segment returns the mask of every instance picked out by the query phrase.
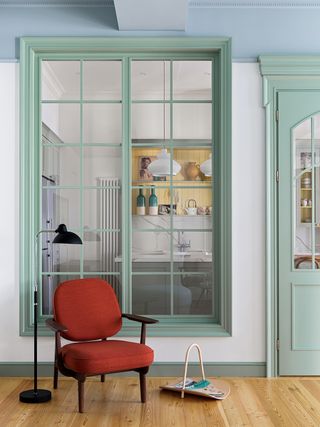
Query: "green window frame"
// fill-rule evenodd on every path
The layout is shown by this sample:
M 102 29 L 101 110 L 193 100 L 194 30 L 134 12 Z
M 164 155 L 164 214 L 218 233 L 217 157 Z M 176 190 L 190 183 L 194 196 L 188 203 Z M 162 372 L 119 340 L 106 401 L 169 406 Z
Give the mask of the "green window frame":
M 154 336 L 230 336 L 232 332 L 232 302 L 231 210 L 231 39 L 224 38 L 79 38 L 23 37 L 21 41 L 21 95 L 20 196 L 20 335 L 33 335 L 33 312 L 32 299 L 35 274 L 33 270 L 34 262 L 34 236 L 39 229 L 40 219 L 40 169 L 39 152 L 41 141 L 40 106 L 40 73 L 42 60 L 51 60 L 118 59 L 122 60 L 128 71 L 131 58 L 148 59 L 212 58 L 214 67 L 213 92 L 214 96 L 212 112 L 214 151 L 214 167 L 215 173 L 213 181 L 214 203 L 214 271 L 216 310 L 216 316 L 189 320 L 185 317 L 163 318 L 156 327 L 150 328 L 149 335 Z M 124 184 L 122 194 L 122 203 L 129 203 L 131 195 L 130 154 L 125 143 L 122 153 L 124 167 L 122 177 Z M 124 257 L 130 261 L 131 219 L 128 214 L 122 223 L 122 243 L 125 248 Z M 138 336 L 139 328 L 125 321 L 120 335 L 127 336 Z M 46 336 L 51 335 L 44 323 L 46 316 L 40 316 L 38 330 L 40 335 Z M 123 72 L 124 103 L 129 102 L 128 77 Z M 123 284 L 130 283 L 130 268 L 124 263 L 122 278 Z M 123 126 L 123 139 L 129 141 L 130 137 L 129 126 Z

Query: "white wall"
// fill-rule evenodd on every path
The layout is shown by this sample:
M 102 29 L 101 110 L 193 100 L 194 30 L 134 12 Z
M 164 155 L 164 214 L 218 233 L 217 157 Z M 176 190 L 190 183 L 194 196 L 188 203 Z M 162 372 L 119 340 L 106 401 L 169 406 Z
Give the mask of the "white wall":
M 156 361 L 183 361 L 187 345 L 195 341 L 202 345 L 205 361 L 265 362 L 265 233 L 264 196 L 265 192 L 264 139 L 264 122 L 261 95 L 262 91 L 258 65 L 251 63 L 235 63 L 233 67 L 233 253 L 233 336 L 229 338 L 149 338 L 148 343 L 155 349 Z M 11 63 L 0 63 L 0 140 L 2 156 L 0 156 L 0 190 L 1 200 L 0 221 L 2 225 L 0 231 L 0 361 L 31 361 L 33 357 L 33 338 L 19 336 L 19 265 L 18 261 L 19 249 L 19 217 L 18 196 L 19 166 L 18 65 Z M 53 338 L 39 338 L 39 361 L 52 361 L 53 353 Z

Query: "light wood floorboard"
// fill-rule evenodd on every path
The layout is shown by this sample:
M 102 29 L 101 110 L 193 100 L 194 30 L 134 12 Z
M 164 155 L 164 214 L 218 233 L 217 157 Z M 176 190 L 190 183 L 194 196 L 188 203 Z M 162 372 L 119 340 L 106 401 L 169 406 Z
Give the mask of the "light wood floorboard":
M 75 380 L 63 377 L 59 379 L 59 389 L 52 391 L 53 397 L 51 401 L 43 404 L 25 404 L 19 402 L 19 392 L 33 387 L 32 378 L 7 378 L 1 377 L 0 382 L 0 427 L 36 426 L 43 427 L 63 426 L 80 427 L 120 427 L 124 426 L 139 427 L 191 427 L 248 426 L 268 427 L 273 426 L 299 427 L 306 426 L 320 427 L 320 378 L 316 377 L 303 378 L 299 377 L 273 378 L 225 378 L 231 388 L 231 395 L 225 401 L 216 401 L 188 395 L 182 400 L 179 394 L 168 391 L 160 391 L 159 386 L 173 380 L 168 378 L 147 378 L 148 396 L 147 404 L 140 404 L 138 377 L 106 377 L 105 383 L 101 383 L 98 378 L 89 378 L 85 384 L 85 413 L 79 415 L 77 403 L 77 384 Z M 42 377 L 39 381 L 39 388 L 52 389 L 52 379 Z

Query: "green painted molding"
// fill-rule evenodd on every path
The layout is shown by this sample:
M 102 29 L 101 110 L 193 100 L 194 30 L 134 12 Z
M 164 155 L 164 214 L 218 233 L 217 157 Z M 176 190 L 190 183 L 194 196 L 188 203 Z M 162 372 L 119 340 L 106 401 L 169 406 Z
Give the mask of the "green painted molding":
M 204 362 L 205 375 L 209 377 L 215 376 L 232 377 L 266 377 L 266 362 Z M 151 365 L 148 377 L 176 377 L 183 376 L 184 366 L 184 362 L 156 362 Z M 5 377 L 33 377 L 33 362 L 0 362 L 0 376 Z M 53 375 L 53 362 L 38 362 L 38 377 L 49 377 Z M 189 362 L 188 375 L 193 376 L 200 376 L 200 368 L 198 362 Z M 137 374 L 131 372 L 109 374 L 112 376 L 133 376 Z
M 278 95 L 281 91 L 300 90 L 320 90 L 320 56 L 271 56 L 259 56 L 260 69 L 263 80 L 263 100 L 266 116 L 266 125 L 265 129 L 266 141 L 266 256 L 266 320 L 267 376 L 278 376 L 278 353 L 276 347 L 276 341 L 278 337 L 278 213 L 276 172 L 278 167 L 278 146 L 276 117 L 278 106 Z
M 85 51 L 92 50 L 92 55 L 96 52 L 106 52 L 110 53 L 129 52 L 133 49 L 153 53 L 158 52 L 179 51 L 184 50 L 189 53 L 193 48 L 196 53 L 202 50 L 213 52 L 219 52 L 223 50 L 231 52 L 231 39 L 228 37 L 164 37 L 133 37 L 23 37 L 20 39 L 21 45 L 21 51 L 31 50 L 36 53 L 46 53 L 62 51 L 66 53 L 77 54 Z
M 214 168 L 218 171 L 218 178 L 214 183 L 215 202 L 218 207 L 214 220 L 215 250 L 215 274 L 214 281 L 217 285 L 215 304 L 216 317 L 191 321 L 187 319 L 183 322 L 177 319 L 170 322 L 163 320 L 154 328 L 150 328 L 149 336 L 230 336 L 232 332 L 232 272 L 230 268 L 232 249 L 232 219 L 231 200 L 232 168 L 231 133 L 231 75 L 232 71 L 231 38 L 193 37 L 24 37 L 20 39 L 21 56 L 21 83 L 20 110 L 21 124 L 20 147 L 20 316 L 20 334 L 29 336 L 33 334 L 32 286 L 35 277 L 33 272 L 34 258 L 33 248 L 35 235 L 39 228 L 40 219 L 39 198 L 39 171 L 38 146 L 41 134 L 39 119 L 40 94 L 38 85 L 41 59 L 123 59 L 123 105 L 124 123 L 128 121 L 128 126 L 123 127 L 124 142 L 122 145 L 124 165 L 122 178 L 124 183 L 128 183 L 130 178 L 130 154 L 128 149 L 130 118 L 127 114 L 130 97 L 130 83 L 128 79 L 130 68 L 130 58 L 158 59 L 164 56 L 175 58 L 213 59 L 214 69 L 213 91 L 215 101 L 213 105 L 213 140 L 215 144 Z M 122 277 L 124 283 L 129 284 L 131 275 L 128 261 L 130 255 L 131 223 L 130 214 L 122 221 L 122 241 L 124 265 Z M 129 189 L 124 184 L 122 194 L 122 200 L 125 212 L 130 212 Z M 138 336 L 140 332 L 138 328 L 124 323 L 123 336 Z M 39 318 L 39 335 L 51 336 L 44 324 L 44 318 Z M 123 308 L 127 307 L 131 297 L 123 292 Z
M 294 76 L 318 75 L 320 68 L 320 56 L 302 56 L 260 56 L 259 61 L 262 75 L 275 76 L 275 75 Z

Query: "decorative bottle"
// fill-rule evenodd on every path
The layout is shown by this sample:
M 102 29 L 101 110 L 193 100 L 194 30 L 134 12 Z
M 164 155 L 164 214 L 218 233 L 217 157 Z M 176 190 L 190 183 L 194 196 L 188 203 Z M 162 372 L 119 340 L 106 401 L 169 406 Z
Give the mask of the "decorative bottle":
M 137 206 L 137 215 L 145 215 L 146 203 L 145 196 L 143 195 L 143 191 L 141 187 L 139 190 L 139 194 L 137 197 L 136 208 Z
M 155 193 L 155 189 L 153 186 L 151 189 L 151 193 L 149 197 L 149 215 L 158 215 L 158 201 L 157 197 Z

